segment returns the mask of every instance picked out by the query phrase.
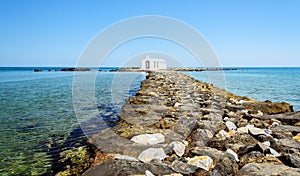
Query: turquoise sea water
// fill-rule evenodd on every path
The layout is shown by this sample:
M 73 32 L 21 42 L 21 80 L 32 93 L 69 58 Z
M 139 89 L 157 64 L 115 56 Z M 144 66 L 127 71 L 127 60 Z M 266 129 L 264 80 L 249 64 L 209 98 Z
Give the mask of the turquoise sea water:
M 0 68 L 0 123 L 0 175 L 52 175 L 48 172 L 53 168 L 53 162 L 57 159 L 56 150 L 63 150 L 73 146 L 80 145 L 81 141 L 86 140 L 86 138 L 82 133 L 75 114 L 72 102 L 72 82 L 74 73 L 70 72 L 54 72 L 55 68 L 49 73 L 47 68 L 43 68 L 44 72 L 33 72 L 33 68 Z M 300 79 L 299 81 L 300 68 L 245 68 L 241 69 L 224 72 L 226 88 L 230 92 L 240 95 L 248 96 L 261 101 L 268 99 L 272 101 L 285 101 L 294 105 L 295 110 L 300 110 Z M 144 79 L 146 75 L 139 73 L 124 73 L 98 72 L 95 82 L 95 88 L 96 102 L 91 102 L 90 105 L 83 108 L 87 113 L 91 110 L 97 109 L 98 115 L 90 117 L 95 119 L 99 118 L 110 123 L 98 124 L 99 128 L 106 128 L 109 124 L 113 125 L 118 120 L 117 116 L 123 103 L 125 98 L 131 95 L 139 88 L 140 81 Z M 206 72 L 190 72 L 189 74 L 202 81 L 210 82 Z M 96 72 L 83 72 L 79 74 L 82 81 L 87 81 Z
M 72 82 L 74 73 L 70 72 L 48 72 L 46 68 L 44 72 L 33 72 L 33 68 L 2 68 L 0 71 L 0 123 L 0 175 L 52 175 L 49 170 L 54 169 L 53 164 L 58 158 L 58 152 L 80 145 L 81 141 L 86 139 L 79 127 L 77 119 L 74 112 L 72 101 Z M 117 114 L 122 104 L 122 99 L 120 99 L 113 104 L 112 97 L 112 83 L 115 87 L 120 86 L 118 90 L 123 90 L 118 92 L 114 91 L 114 95 L 123 94 L 118 97 L 127 97 L 135 92 L 139 87 L 140 81 L 144 79 L 144 75 L 137 73 L 122 73 L 98 72 L 95 86 L 95 92 L 97 101 L 84 109 L 87 113 L 96 107 L 100 115 L 92 118 L 101 118 L 105 120 L 117 120 Z M 121 77 L 124 83 L 131 83 L 128 88 L 111 81 Z M 96 72 L 83 72 L 79 75 L 86 80 Z M 99 123 L 98 127 L 103 129 L 109 125 Z
M 295 110 L 300 110 L 300 68 L 239 68 L 235 70 L 224 71 L 224 81 L 213 81 L 215 86 L 221 87 L 237 95 L 243 96 L 247 96 L 254 99 L 261 101 L 269 100 L 274 101 L 282 102 L 283 101 L 287 102 L 293 105 Z M 206 72 L 193 72 L 188 73 L 195 78 L 205 82 L 211 83 L 212 82 Z M 212 78 L 215 73 L 216 77 L 220 77 L 220 72 L 215 72 L 209 73 Z

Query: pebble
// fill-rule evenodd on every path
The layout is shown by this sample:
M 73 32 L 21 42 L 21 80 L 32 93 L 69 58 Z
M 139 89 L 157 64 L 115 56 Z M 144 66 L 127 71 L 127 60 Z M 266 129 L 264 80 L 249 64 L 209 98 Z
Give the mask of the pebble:
M 150 148 L 145 150 L 138 156 L 138 158 L 139 160 L 145 163 L 148 163 L 152 161 L 153 160 L 164 160 L 162 159 L 166 158 L 166 154 L 165 154 L 163 149 L 161 148 Z
M 153 145 L 165 142 L 165 138 L 164 135 L 163 135 L 159 133 L 154 133 L 156 134 L 143 134 L 135 136 L 130 140 L 132 141 L 140 144 L 147 145 Z

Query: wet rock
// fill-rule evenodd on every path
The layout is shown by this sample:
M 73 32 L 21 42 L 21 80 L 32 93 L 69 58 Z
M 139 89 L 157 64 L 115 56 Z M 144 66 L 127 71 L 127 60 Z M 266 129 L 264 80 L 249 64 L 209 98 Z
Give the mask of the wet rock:
M 296 176 L 300 175 L 300 169 L 298 168 L 294 168 L 288 167 L 284 165 L 277 165 L 269 163 L 250 163 L 242 167 L 242 169 L 238 171 L 237 176 L 241 176 L 246 175 L 250 176 L 265 175 L 283 175 Z
M 144 150 L 138 157 L 139 160 L 145 163 L 148 163 L 152 161 L 153 160 L 162 160 L 166 158 L 166 154 L 165 154 L 163 149 L 161 148 L 151 148 Z
M 211 171 L 214 166 L 213 161 L 209 156 L 195 156 L 195 157 L 188 159 L 188 164 L 193 165 L 199 168 L 201 168 L 207 171 Z
M 146 145 L 152 145 L 161 143 L 165 142 L 165 140 L 164 135 L 157 133 L 153 134 L 144 134 L 136 136 L 135 135 L 132 139 L 131 137 L 131 141 L 141 144 Z
M 197 166 L 192 165 L 176 160 L 172 162 L 171 167 L 175 172 L 178 172 L 184 174 L 190 174 L 195 173 L 195 172 L 197 168 Z

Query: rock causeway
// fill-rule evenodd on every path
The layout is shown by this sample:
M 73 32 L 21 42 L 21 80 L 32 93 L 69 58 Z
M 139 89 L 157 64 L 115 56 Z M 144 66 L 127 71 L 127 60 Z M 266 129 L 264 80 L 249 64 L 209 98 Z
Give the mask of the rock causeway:
M 238 96 L 210 84 L 201 82 L 183 73 L 174 71 L 148 71 L 146 79 L 142 81 L 141 86 L 134 96 L 127 98 L 120 114 L 120 120 L 116 126 L 104 130 L 94 135 L 87 141 L 95 154 L 92 166 L 82 174 L 86 176 L 103 175 L 167 175 L 171 176 L 194 175 L 200 176 L 221 175 L 300 175 L 300 112 L 294 112 L 292 104 L 267 101 L 260 102 L 247 97 Z

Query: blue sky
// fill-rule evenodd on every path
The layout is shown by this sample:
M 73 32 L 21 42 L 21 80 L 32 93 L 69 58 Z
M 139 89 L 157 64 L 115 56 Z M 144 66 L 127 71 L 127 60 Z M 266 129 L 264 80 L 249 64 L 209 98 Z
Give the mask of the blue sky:
M 204 36 L 214 49 L 219 57 L 222 66 L 300 66 L 300 1 L 296 0 L 232 0 L 228 1 L 218 0 L 192 0 L 186 1 L 180 0 L 118 0 L 105 1 L 63 0 L 28 0 L 24 1 L 18 0 L 0 0 L 0 66 L 75 66 L 81 53 L 90 40 L 99 32 L 108 26 L 124 19 L 144 15 L 159 15 L 171 17 L 182 21 L 195 28 Z M 111 55 L 116 57 L 106 64 L 112 66 L 118 66 L 121 62 L 119 57 L 129 49 L 139 46 L 144 49 L 157 50 L 157 47 L 152 47 L 140 40 L 139 44 L 127 42 L 127 46 L 120 47 L 119 56 Z M 167 49 L 169 43 L 164 43 Z M 140 50 L 133 50 L 139 54 Z M 197 66 L 193 62 L 189 64 Z

